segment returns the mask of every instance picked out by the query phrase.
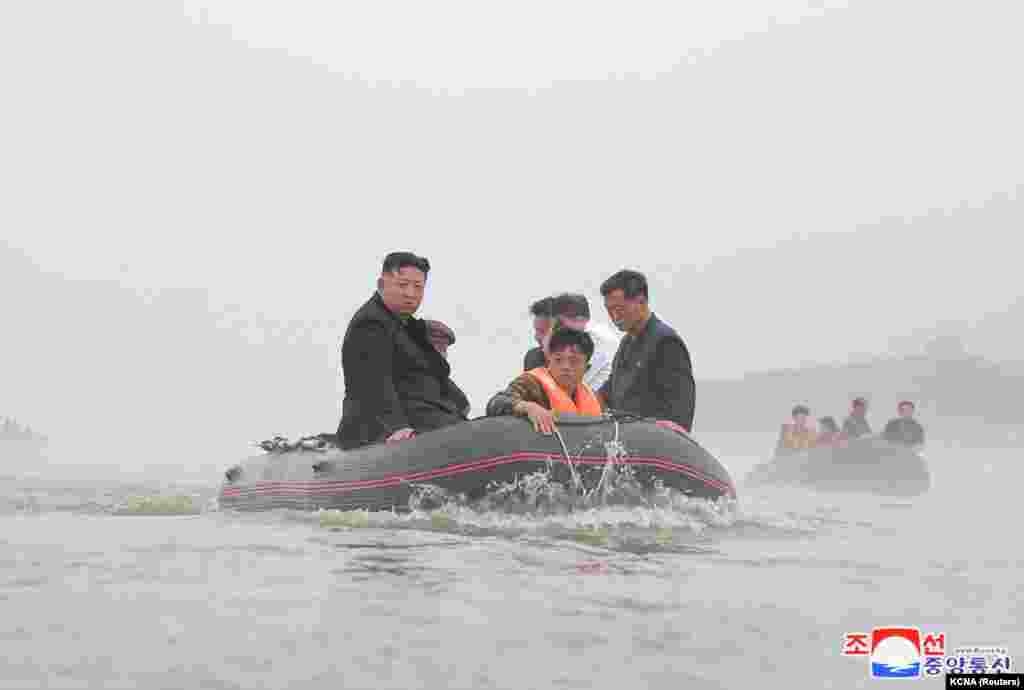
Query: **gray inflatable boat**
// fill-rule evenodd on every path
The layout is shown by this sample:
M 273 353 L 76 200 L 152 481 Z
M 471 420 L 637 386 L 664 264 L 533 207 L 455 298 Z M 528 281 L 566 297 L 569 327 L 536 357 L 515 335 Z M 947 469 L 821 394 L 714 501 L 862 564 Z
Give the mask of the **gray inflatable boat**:
M 405 441 L 344 451 L 331 447 L 307 450 L 301 447 L 254 456 L 229 469 L 218 498 L 221 508 L 242 510 L 295 509 L 384 510 L 409 511 L 411 495 L 419 487 L 428 485 L 471 502 L 484 497 L 490 489 L 542 470 L 548 472 L 549 480 L 581 492 L 592 491 L 612 474 L 628 472 L 638 486 L 670 488 L 698 498 L 736 497 L 733 481 L 724 467 L 680 427 L 664 422 L 625 415 L 597 417 L 564 416 L 558 420 L 558 435 L 540 435 L 527 420 L 515 417 L 483 417 L 423 434 Z
M 911 448 L 889 442 L 877 437 L 868 437 L 849 441 L 845 447 L 820 447 L 789 455 L 777 456 L 754 467 L 742 482 L 747 486 L 770 485 L 802 485 L 824 490 L 866 492 L 883 495 L 908 496 L 922 494 L 930 488 L 930 472 L 924 459 Z

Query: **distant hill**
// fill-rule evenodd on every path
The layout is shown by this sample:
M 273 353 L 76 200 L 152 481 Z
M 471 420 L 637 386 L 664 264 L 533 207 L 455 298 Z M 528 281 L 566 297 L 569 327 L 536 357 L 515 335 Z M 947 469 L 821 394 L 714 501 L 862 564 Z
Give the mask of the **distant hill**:
M 970 420 L 976 423 L 1005 425 L 1024 423 L 1024 416 L 1017 401 L 1024 386 L 1024 362 L 998 363 L 967 354 L 941 357 L 929 353 L 920 355 L 843 364 L 753 373 L 736 380 L 698 381 L 696 428 L 712 430 L 775 430 L 796 403 L 808 404 L 815 418 L 831 414 L 841 423 L 854 397 L 863 396 L 869 401 L 868 417 L 874 429 L 878 429 L 894 415 L 897 403 L 904 398 L 916 402 L 917 416 L 927 424 L 929 420 Z
M 43 441 L 47 440 L 47 436 L 34 430 L 29 426 L 23 426 L 15 419 L 4 417 L 0 423 L 0 440 L 34 440 Z

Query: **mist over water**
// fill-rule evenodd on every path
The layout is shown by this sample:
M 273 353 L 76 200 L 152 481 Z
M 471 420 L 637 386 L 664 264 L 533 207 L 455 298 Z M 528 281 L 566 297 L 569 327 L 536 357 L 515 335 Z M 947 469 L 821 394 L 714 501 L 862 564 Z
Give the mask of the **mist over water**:
M 0 442 L 0 688 L 627 688 L 874 688 L 867 660 L 840 656 L 843 634 L 894 624 L 947 633 L 947 646 L 996 645 L 1024 664 L 1024 541 L 1018 536 L 1024 419 L 1019 411 L 1024 282 L 1019 268 L 1024 146 L 1019 3 L 864 0 L 655 4 L 632 13 L 609 6 L 515 6 L 503 20 L 475 2 L 458 9 L 271 5 L 223 0 L 118 0 L 102 3 L 7 3 L 0 25 L 5 111 L 0 133 L 1 410 L 50 436 L 48 444 Z M 333 432 L 338 422 L 337 343 L 351 314 L 369 297 L 384 254 L 401 248 L 425 254 L 434 265 L 421 315 L 446 321 L 458 334 L 449 359 L 476 412 L 515 375 L 531 340 L 527 304 L 556 290 L 584 291 L 597 320 L 606 321 L 597 286 L 625 265 L 648 274 L 653 309 L 687 340 L 697 380 L 696 435 L 737 481 L 737 502 L 674 499 L 663 505 L 531 510 L 502 494 L 484 509 L 428 499 L 410 513 L 222 512 L 214 499 L 224 472 L 268 436 Z M 869 395 L 875 428 L 903 397 L 914 399 L 927 430 L 932 489 L 914 499 L 743 485 L 745 473 L 770 455 L 779 425 L 795 402 L 841 419 L 852 395 Z
M 321 25 L 316 12 L 246 3 L 117 0 L 99 5 L 68 3 L 60 22 L 40 3 L 10 3 L 0 25 L 9 107 L 0 135 L 3 146 L 0 269 L 17 296 L 5 302 L 2 407 L 58 438 L 118 437 L 151 447 L 333 430 L 337 425 L 336 344 L 353 312 L 370 296 L 383 255 L 398 248 L 422 252 L 434 265 L 422 315 L 447 321 L 460 338 L 450 353 L 456 377 L 479 414 L 488 397 L 509 382 L 530 343 L 527 305 L 551 291 L 582 290 L 605 321 L 596 290 L 604 278 L 627 265 L 649 274 L 653 309 L 687 339 L 699 381 L 868 354 L 913 352 L 946 322 L 973 350 L 992 359 L 1021 357 L 1013 344 L 1024 290 L 1017 267 L 1024 101 L 1012 84 L 1022 59 L 1015 3 L 989 2 L 983 12 L 957 2 L 860 0 L 855 3 L 703 3 L 672 13 L 670 3 L 655 3 L 650 13 L 594 7 L 593 23 L 556 12 L 564 38 L 521 8 L 516 13 L 542 45 L 573 55 L 641 55 L 652 45 L 678 58 L 667 72 L 660 57 L 651 79 L 562 80 L 537 92 L 483 87 L 458 96 L 354 78 L 349 64 L 322 64 L 313 44 L 289 45 L 290 32 L 304 26 L 344 52 L 379 42 L 367 26 L 398 23 L 417 36 L 394 62 L 439 68 L 410 48 L 427 42 L 432 59 L 476 36 L 501 36 L 480 50 L 507 63 L 517 53 L 530 65 L 541 59 L 528 40 L 515 36 L 516 53 L 503 54 L 505 20 L 469 31 L 444 23 L 452 44 L 429 37 L 382 10 L 341 8 Z M 610 42 L 595 37 L 656 24 L 658 40 L 632 33 Z M 268 43 L 246 16 L 282 33 Z M 684 59 L 693 44 L 706 49 L 696 62 Z M 362 36 L 340 46 L 337 35 Z
M 212 500 L 220 476 L 178 483 L 128 475 L 64 480 L 40 465 L 37 478 L 6 476 L 2 481 L 0 561 L 6 629 L 2 676 L 20 687 L 338 687 L 617 687 L 640 679 L 649 687 L 735 688 L 770 681 L 801 688 L 869 688 L 867 660 L 839 656 L 844 633 L 897 623 L 946 632 L 950 646 L 984 644 L 1024 649 L 1024 588 L 1017 573 L 1024 564 L 1024 547 L 1014 538 L 1016 482 L 1024 480 L 1019 446 L 968 447 L 939 436 L 927 450 L 934 488 L 913 499 L 771 487 L 746 490 L 739 479 L 773 447 L 772 434 L 723 432 L 698 437 L 738 479 L 738 503 L 718 506 L 697 501 L 673 509 L 609 507 L 543 516 L 448 506 L 406 514 L 225 513 Z M 191 494 L 201 514 L 163 517 L 112 515 L 130 496 L 146 493 Z M 103 456 L 79 453 L 84 468 Z

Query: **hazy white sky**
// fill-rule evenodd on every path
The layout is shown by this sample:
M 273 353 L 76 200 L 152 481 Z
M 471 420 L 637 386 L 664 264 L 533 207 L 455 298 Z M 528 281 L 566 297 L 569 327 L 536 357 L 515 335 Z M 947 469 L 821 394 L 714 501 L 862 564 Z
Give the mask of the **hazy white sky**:
M 679 329 L 691 347 L 698 378 L 738 376 L 746 371 L 912 348 L 937 329 L 969 327 L 970 344 L 991 355 L 1014 356 L 1012 307 L 1024 292 L 1019 264 L 1024 107 L 1016 83 L 1023 58 L 1020 3 L 850 1 L 842 5 L 783 2 L 653 3 L 457 4 L 154 2 L 66 6 L 59 21 L 36 3 L 10 5 L 0 26 L 0 64 L 8 107 L 0 127 L 3 239 L 13 249 L 4 285 L 7 308 L 0 409 L 43 429 L 88 429 L 114 418 L 141 436 L 184 427 L 235 437 L 284 430 L 319 431 L 335 427 L 335 342 L 352 312 L 369 296 L 382 255 L 399 248 L 425 253 L 436 266 L 423 312 L 451 323 L 459 334 L 452 361 L 477 410 L 513 374 L 530 342 L 526 305 L 551 290 L 582 289 L 595 296 L 601 279 L 625 265 L 649 272 L 655 309 Z M 428 89 L 371 88 L 342 74 L 414 82 Z M 435 96 L 429 88 L 537 87 L 536 93 L 498 88 Z M 200 7 L 231 29 L 194 23 Z M 628 71 L 649 79 L 599 79 Z
M 742 39 L 745 34 L 823 14 L 828 9 L 846 7 L 846 0 L 693 0 L 684 3 L 667 0 L 638 0 L 631 2 L 584 0 L 499 2 L 474 0 L 347 2 L 324 0 L 270 2 L 259 0 L 186 0 L 186 7 L 193 18 L 205 7 L 210 21 L 230 23 L 237 37 L 255 45 L 285 48 L 297 55 L 307 55 L 341 73 L 382 81 L 411 81 L 424 88 L 459 90 L 470 88 L 544 88 L 556 81 L 606 79 L 610 75 L 634 73 L 653 78 L 692 56 L 693 60 L 725 41 Z

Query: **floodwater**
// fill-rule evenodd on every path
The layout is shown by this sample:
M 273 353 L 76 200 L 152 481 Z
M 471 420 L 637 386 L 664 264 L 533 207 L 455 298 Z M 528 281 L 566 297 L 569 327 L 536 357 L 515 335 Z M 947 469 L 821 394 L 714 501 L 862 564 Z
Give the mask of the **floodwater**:
M 991 448 L 966 448 L 952 441 L 932 440 L 926 452 L 935 483 L 929 494 L 908 500 L 777 487 L 746 489 L 740 480 L 775 439 L 760 433 L 701 436 L 738 481 L 739 501 L 735 506 L 693 503 L 677 510 L 600 508 L 558 518 L 474 512 L 453 508 L 401 517 L 383 513 L 323 524 L 321 515 L 284 512 L 239 515 L 217 510 L 215 496 L 222 469 L 239 459 L 184 454 L 176 485 L 173 464 L 142 477 L 143 458 L 126 467 L 71 455 L 34 461 L 16 448 L 6 447 L 0 494 L 0 688 L 287 688 L 291 689 L 384 688 L 859 688 L 874 687 L 866 657 L 841 656 L 844 633 L 900 624 L 946 634 L 947 646 L 1007 646 L 1015 667 L 1024 660 L 1024 541 L 1020 537 L 1021 447 L 1007 442 Z M 199 514 L 161 516 L 116 514 L 130 497 L 158 493 L 190 494 Z M 908 681 L 941 688 L 941 676 Z

